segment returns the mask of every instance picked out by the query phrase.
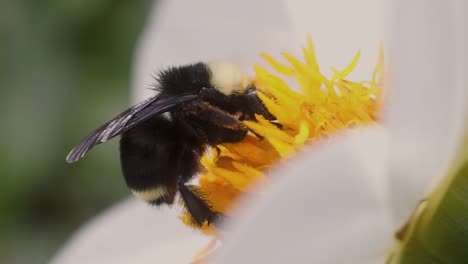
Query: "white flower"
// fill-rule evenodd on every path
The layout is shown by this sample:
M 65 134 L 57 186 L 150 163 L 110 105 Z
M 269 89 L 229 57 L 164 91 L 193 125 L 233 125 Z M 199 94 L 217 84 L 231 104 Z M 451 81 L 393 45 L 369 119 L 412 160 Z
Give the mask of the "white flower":
M 373 127 L 347 134 L 333 143 L 310 150 L 309 155 L 298 157 L 293 169 L 285 169 L 275 172 L 281 176 L 265 196 L 249 203 L 241 212 L 241 221 L 235 223 L 233 234 L 220 257 L 219 263 L 302 263 L 306 260 L 310 263 L 383 263 L 392 245 L 393 235 L 409 217 L 419 202 L 447 173 L 468 134 L 468 64 L 466 43 L 468 35 L 463 20 L 463 13 L 460 1 L 394 1 L 390 62 L 390 96 L 382 129 Z
M 162 3 L 149 21 L 137 55 L 135 71 L 135 99 L 139 100 L 149 95 L 142 87 L 148 87 L 152 81 L 150 74 L 161 67 L 200 60 L 227 59 L 249 66 L 262 50 L 274 54 L 282 50 L 294 51 L 303 40 L 307 31 L 315 40 L 319 62 L 340 66 L 345 64 L 358 48 L 365 51 L 355 78 L 360 80 L 369 76 L 377 54 L 378 42 L 382 37 L 385 13 L 383 7 L 392 7 L 388 17 L 391 22 L 390 63 L 391 88 L 382 127 L 370 127 L 344 134 L 331 143 L 318 145 L 294 159 L 295 166 L 275 171 L 279 175 L 262 197 L 249 198 L 233 223 L 216 263 L 377 263 L 384 260 L 390 249 L 395 231 L 407 220 L 419 201 L 438 182 L 452 162 L 462 141 L 468 134 L 468 94 L 467 90 L 468 62 L 463 17 L 468 11 L 457 6 L 464 0 L 396 0 L 387 6 L 381 1 L 366 0 L 356 1 L 275 1 L 271 0 L 222 2 L 218 1 L 187 1 L 175 0 Z M 207 238 L 179 223 L 176 212 L 166 209 L 154 210 L 139 201 L 130 200 L 112 209 L 85 227 L 54 259 L 54 263 L 185 263 L 193 259 L 194 254 L 205 245 Z

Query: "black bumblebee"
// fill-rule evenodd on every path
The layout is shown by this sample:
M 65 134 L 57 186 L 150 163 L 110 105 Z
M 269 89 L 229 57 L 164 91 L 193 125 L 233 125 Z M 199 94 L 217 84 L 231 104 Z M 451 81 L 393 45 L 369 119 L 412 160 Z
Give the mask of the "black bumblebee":
M 160 93 L 130 108 L 88 135 L 69 153 L 66 159 L 69 163 L 75 162 L 84 156 L 91 148 L 121 134 L 120 145 L 120 157 L 123 174 L 127 185 L 136 196 L 153 205 L 172 204 L 178 191 L 195 224 L 201 225 L 206 222 L 213 223 L 223 215 L 213 210 L 196 188 L 188 183 L 200 170 L 200 159 L 208 146 L 241 141 L 249 131 L 241 120 L 255 120 L 255 114 L 263 115 L 267 120 L 274 120 L 259 98 L 252 83 L 236 66 L 226 63 L 199 63 L 170 68 L 159 73 L 155 89 Z

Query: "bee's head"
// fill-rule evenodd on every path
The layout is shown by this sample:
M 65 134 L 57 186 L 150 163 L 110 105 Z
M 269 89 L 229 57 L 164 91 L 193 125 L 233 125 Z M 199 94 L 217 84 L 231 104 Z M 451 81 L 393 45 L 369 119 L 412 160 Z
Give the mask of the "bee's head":
M 265 106 L 262 101 L 259 97 L 256 90 L 255 86 L 251 85 L 241 94 L 239 95 L 238 100 L 239 103 L 242 108 L 242 113 L 240 116 L 240 120 L 256 120 L 255 116 L 256 114 L 261 115 L 265 118 L 269 120 L 274 120 L 277 118 L 271 114 Z
M 271 115 L 258 97 L 256 88 L 253 84 L 252 79 L 243 73 L 239 67 L 231 63 L 223 62 L 214 62 L 206 64 L 210 71 L 210 82 L 212 90 L 205 97 L 209 102 L 222 109 L 232 114 L 240 114 L 240 120 L 251 120 L 255 119 L 255 114 L 259 114 L 270 120 L 275 119 L 275 117 Z

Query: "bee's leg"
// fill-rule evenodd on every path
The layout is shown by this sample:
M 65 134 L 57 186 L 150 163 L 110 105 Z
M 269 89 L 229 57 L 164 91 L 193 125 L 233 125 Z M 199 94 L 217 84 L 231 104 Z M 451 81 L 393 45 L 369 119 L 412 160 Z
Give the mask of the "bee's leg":
M 203 226 L 204 223 L 210 224 L 215 223 L 215 224 L 222 218 L 222 214 L 215 211 L 207 202 L 203 197 L 203 193 L 194 186 L 185 184 L 181 182 L 179 185 L 179 191 L 183 200 L 185 206 L 189 214 L 194 222 L 199 226 Z
M 241 121 L 237 117 L 226 112 L 206 102 L 200 101 L 194 101 L 190 103 L 192 107 L 187 107 L 186 112 L 191 112 L 189 113 L 195 114 L 199 117 L 204 119 L 217 126 L 240 132 L 236 134 L 239 134 L 240 138 L 233 141 L 238 141 L 244 137 L 247 130 L 254 135 L 260 140 L 264 140 L 264 137 L 260 135 L 253 130 L 249 128 Z M 226 141 L 230 143 L 230 140 Z
M 261 135 L 254 131 L 255 130 L 249 129 L 249 133 L 250 132 L 257 137 L 258 140 L 261 141 L 264 139 L 264 136 Z
M 261 115 L 266 119 L 272 121 L 272 120 L 276 120 L 276 117 L 268 111 L 268 110 L 258 95 L 256 88 L 255 89 L 252 85 L 247 91 L 246 96 L 247 100 L 246 104 L 249 105 L 249 108 L 252 109 L 255 114 L 257 114 Z M 255 119 L 255 115 L 253 113 L 252 115 L 252 119 Z
M 235 130 L 246 130 L 247 128 L 245 124 L 244 124 L 236 118 L 236 116 L 230 114 L 206 102 L 198 100 L 190 102 L 188 106 L 186 107 L 185 111 L 211 122 L 221 127 L 230 129 Z
M 191 185 L 185 184 L 188 182 L 200 171 L 200 164 L 199 160 L 205 149 L 204 147 L 198 148 L 195 146 L 186 145 L 183 150 L 179 164 L 180 164 L 179 192 L 183 201 L 183 204 L 194 223 L 201 227 L 206 221 L 208 224 L 215 223 L 221 218 L 221 214 L 215 211 L 209 203 L 202 191 Z

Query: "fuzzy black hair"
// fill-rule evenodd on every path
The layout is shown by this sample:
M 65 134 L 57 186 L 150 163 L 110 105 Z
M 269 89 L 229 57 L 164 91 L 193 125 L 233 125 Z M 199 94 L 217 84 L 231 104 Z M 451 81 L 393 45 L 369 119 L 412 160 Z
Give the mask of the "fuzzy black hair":
M 192 64 L 181 66 L 173 67 L 163 70 L 159 74 L 156 78 L 158 85 L 155 86 L 155 89 L 163 94 L 168 96 L 172 95 L 191 94 L 198 94 L 201 88 L 206 87 L 211 87 L 210 81 L 211 77 L 211 72 L 207 64 L 199 62 L 201 63 Z

